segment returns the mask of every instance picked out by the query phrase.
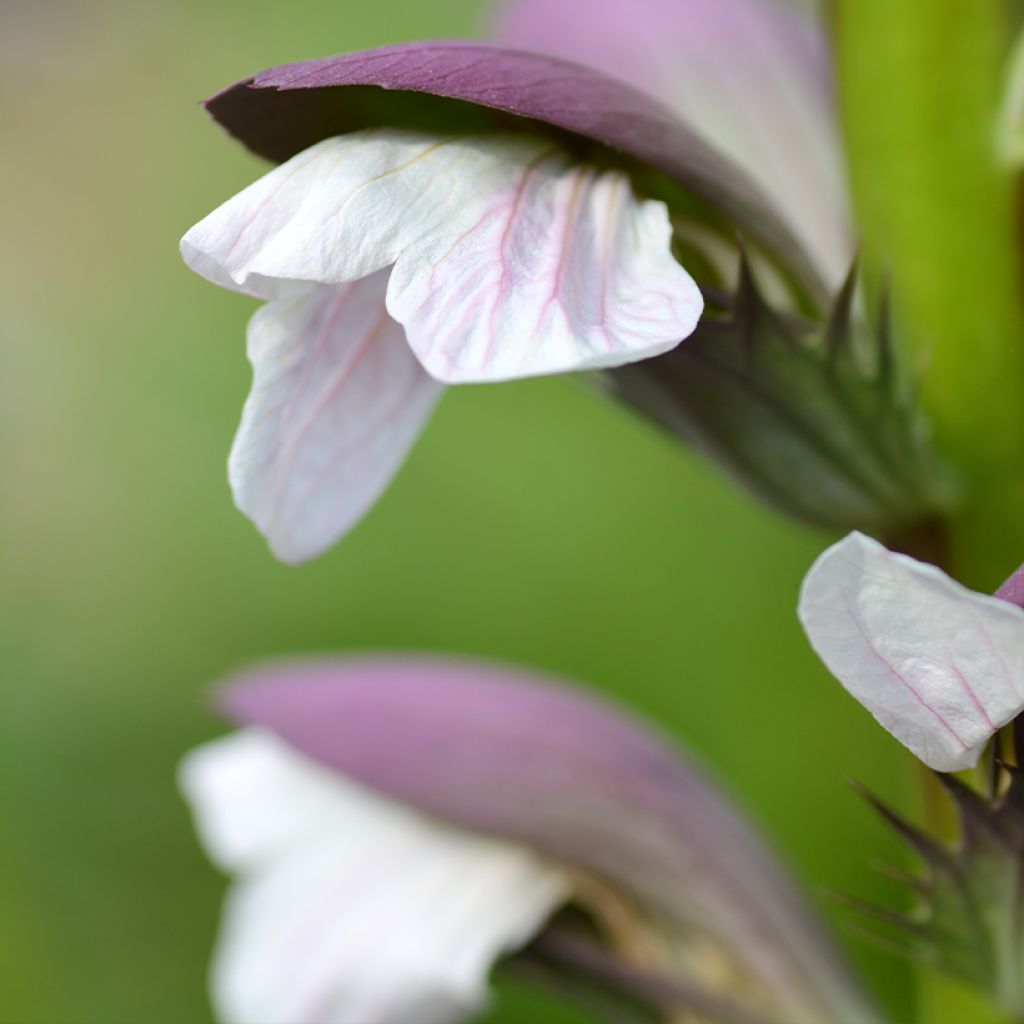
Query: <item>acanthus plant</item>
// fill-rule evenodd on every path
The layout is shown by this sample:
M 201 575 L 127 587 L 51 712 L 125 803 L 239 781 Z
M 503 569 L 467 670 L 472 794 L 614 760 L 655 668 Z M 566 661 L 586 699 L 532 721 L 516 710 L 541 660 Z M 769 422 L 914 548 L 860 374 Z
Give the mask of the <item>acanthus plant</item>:
M 495 18 L 495 41 L 411 43 L 271 68 L 226 88 L 205 103 L 213 119 L 256 154 L 279 165 L 187 232 L 181 248 L 188 265 L 211 281 L 264 300 L 248 327 L 254 382 L 229 464 L 234 498 L 285 562 L 311 559 L 347 532 L 379 497 L 421 431 L 443 387 L 552 373 L 587 373 L 594 384 L 708 456 L 764 502 L 812 527 L 855 532 L 823 555 L 804 583 L 800 617 L 827 666 L 896 736 L 939 772 L 968 768 L 987 747 L 997 770 L 986 792 L 947 781 L 964 818 L 964 842 L 947 848 L 889 815 L 934 870 L 927 910 L 895 923 L 911 936 L 903 949 L 986 990 L 993 1004 L 1021 1020 L 1018 896 L 1021 865 L 1019 765 L 998 735 L 1024 708 L 1024 621 L 1015 603 L 970 592 L 912 554 L 945 563 L 985 487 L 949 412 L 909 368 L 908 337 L 922 343 L 900 289 L 918 284 L 903 264 L 893 265 L 893 306 L 869 243 L 870 274 L 859 277 L 856 223 L 840 141 L 830 46 L 823 24 L 779 0 L 637 0 L 515 0 Z M 500 952 L 559 948 L 531 938 L 578 896 L 558 850 L 554 866 L 529 859 L 552 851 L 517 832 L 511 874 L 522 871 L 531 893 L 492 933 L 483 928 L 456 1007 L 413 985 L 396 1010 L 370 982 L 379 976 L 325 962 L 304 1010 L 291 1003 L 286 976 L 263 1004 L 245 977 L 224 1004 L 228 1020 L 255 1021 L 277 1000 L 306 1024 L 359 1005 L 337 995 L 337 984 L 366 986 L 367 1019 L 384 1022 L 412 1011 L 451 1020 L 476 1006 L 489 964 Z M 790 1004 L 746 961 L 722 983 L 700 956 L 652 973 L 606 949 L 571 946 L 575 965 L 559 965 L 659 1019 L 800 1024 L 880 1020 L 854 982 L 837 1004 L 820 995 Z M 327 747 L 306 739 L 332 716 L 317 703 L 332 688 L 325 683 L 274 697 L 271 733 L 294 714 L 313 716 L 285 746 L 472 833 L 481 823 L 442 800 L 389 772 L 410 767 L 392 732 L 380 732 L 372 770 L 351 721 L 337 719 Z M 462 746 L 437 747 L 444 723 L 400 733 L 413 747 L 413 778 L 429 778 L 457 749 L 467 778 L 490 763 L 468 722 Z M 841 48 L 870 22 L 877 0 L 840 1 L 830 25 Z M 596 892 L 622 881 L 600 852 L 620 838 L 612 831 L 594 841 Z M 999 152 L 1011 163 L 1019 103 L 1012 95 L 1004 105 Z M 205 783 L 230 763 L 211 754 L 216 772 L 185 775 L 204 821 Z M 229 867 L 250 870 L 261 850 L 223 854 L 214 837 L 210 848 Z M 661 889 L 643 912 L 659 918 L 674 899 Z M 253 755 L 288 762 L 279 737 Z M 764 893 L 748 892 L 736 913 L 758 913 Z M 432 822 L 414 843 L 445 845 Z M 580 794 L 566 792 L 559 813 L 572 817 Z M 593 924 L 602 914 L 582 896 L 576 903 Z M 484 837 L 510 838 L 485 814 Z M 259 948 L 261 912 L 245 925 Z M 471 860 L 479 836 L 462 837 Z M 824 984 L 832 967 L 810 970 Z M 732 982 L 746 999 L 725 998 Z

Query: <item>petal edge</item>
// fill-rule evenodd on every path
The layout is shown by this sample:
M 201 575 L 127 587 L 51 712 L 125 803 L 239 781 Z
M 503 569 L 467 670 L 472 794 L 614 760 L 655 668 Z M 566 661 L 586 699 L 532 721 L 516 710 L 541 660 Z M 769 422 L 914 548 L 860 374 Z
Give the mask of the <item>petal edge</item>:
M 888 551 L 880 543 L 855 532 L 826 550 L 809 570 L 801 590 L 798 615 L 813 648 L 846 689 L 870 711 L 880 723 L 926 764 L 938 771 L 955 771 L 973 766 L 989 738 L 1024 707 L 1024 610 L 996 598 L 970 591 L 933 566 Z

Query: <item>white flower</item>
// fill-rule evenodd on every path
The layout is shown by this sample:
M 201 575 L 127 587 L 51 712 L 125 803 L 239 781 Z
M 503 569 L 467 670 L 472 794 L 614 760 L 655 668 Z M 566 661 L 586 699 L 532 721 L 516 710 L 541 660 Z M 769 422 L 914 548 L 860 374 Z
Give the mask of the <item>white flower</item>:
M 867 708 L 883 726 L 931 768 L 941 771 L 955 771 L 973 766 L 990 738 L 1024 709 L 1024 610 L 1008 601 L 970 591 L 933 566 L 889 551 L 872 539 L 855 532 L 824 552 L 806 575 L 797 612 L 814 649 L 847 690 Z
M 221 867 L 238 875 L 230 893 L 212 973 L 213 997 L 220 1019 L 229 1024 L 431 1024 L 459 1020 L 481 1009 L 486 999 L 486 978 L 494 959 L 529 940 L 568 893 L 567 874 L 523 848 L 436 823 L 411 809 L 368 790 L 302 756 L 269 733 L 253 727 L 200 747 L 184 760 L 180 777 L 208 852 Z
M 429 416 L 443 384 L 492 381 L 613 366 L 663 353 L 691 333 L 703 308 L 699 289 L 671 255 L 671 229 L 664 203 L 636 198 L 626 174 L 581 164 L 549 139 L 515 135 L 448 137 L 380 128 L 323 140 L 277 167 L 194 226 L 182 240 L 182 254 L 189 266 L 215 283 L 267 300 L 249 324 L 248 345 L 255 378 L 230 459 L 230 480 L 237 504 L 256 523 L 280 558 L 294 563 L 317 555 L 359 520 L 388 483 Z

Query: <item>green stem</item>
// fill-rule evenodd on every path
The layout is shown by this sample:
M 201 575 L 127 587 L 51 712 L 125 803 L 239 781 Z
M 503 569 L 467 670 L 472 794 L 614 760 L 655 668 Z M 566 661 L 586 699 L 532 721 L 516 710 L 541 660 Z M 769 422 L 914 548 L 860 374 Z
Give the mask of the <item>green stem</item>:
M 990 588 L 1024 557 L 1024 316 L 1013 182 L 995 160 L 993 138 L 1005 58 L 1012 37 L 1003 0 L 837 0 L 835 18 L 843 113 L 852 165 L 852 180 L 869 279 L 890 271 L 899 333 L 915 347 L 919 361 L 926 364 L 922 390 L 941 448 L 965 476 L 964 500 L 952 529 L 953 557 L 968 584 Z
M 972 990 L 939 975 L 930 975 L 925 983 L 918 985 L 920 1024 L 1009 1024 L 1023 1024 L 1018 1018 L 1009 1017 L 992 1007 L 989 999 Z
M 834 26 L 839 65 L 841 104 L 850 157 L 853 188 L 869 284 L 890 273 L 898 337 L 911 345 L 923 368 L 922 397 L 933 422 L 939 448 L 964 477 L 963 501 L 948 524 L 949 558 L 965 584 L 990 590 L 1024 558 L 1024 306 L 1013 180 L 995 159 L 994 133 L 1004 67 L 1012 36 L 1007 0 L 834 0 Z M 1012 1024 L 983 997 L 929 972 L 920 972 L 920 1024 Z

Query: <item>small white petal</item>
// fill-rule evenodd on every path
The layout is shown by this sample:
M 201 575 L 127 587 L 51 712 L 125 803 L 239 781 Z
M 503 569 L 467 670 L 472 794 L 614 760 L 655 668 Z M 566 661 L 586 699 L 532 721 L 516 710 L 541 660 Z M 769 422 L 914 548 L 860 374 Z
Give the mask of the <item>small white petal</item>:
M 815 650 L 848 691 L 870 710 L 879 722 L 931 768 L 953 772 L 974 765 L 987 740 L 1024 708 L 1024 610 L 992 597 L 970 591 L 933 566 L 890 552 L 872 539 L 855 532 L 825 551 L 806 575 L 800 596 L 799 617 Z
M 671 232 L 664 203 L 637 200 L 625 175 L 574 165 L 568 154 L 549 140 L 517 135 L 446 137 L 384 128 L 327 139 L 298 154 L 228 201 L 189 231 L 182 241 L 182 253 L 188 265 L 214 282 L 266 298 L 276 295 L 284 281 L 346 283 L 394 265 L 387 308 L 407 329 L 410 343 L 431 375 L 446 381 L 484 381 L 618 365 L 664 352 L 691 333 L 703 308 L 699 289 L 670 254 Z
M 401 326 L 388 316 L 385 306 L 386 271 L 349 285 L 291 285 L 255 313 L 248 328 L 248 350 L 255 374 L 229 461 L 229 476 L 236 503 L 266 536 L 275 554 L 284 561 L 299 562 L 322 552 L 360 519 L 394 476 L 431 412 L 443 387 L 425 373 L 407 346 Z
M 526 943 L 569 893 L 565 873 L 516 846 L 444 826 L 358 786 L 303 758 L 271 735 L 251 728 L 193 751 L 182 765 L 182 786 L 195 811 L 197 826 L 215 858 L 243 869 L 230 893 L 213 970 L 214 1000 L 222 1019 L 229 1024 L 391 1024 L 407 1021 L 429 1024 L 460 1020 L 478 1011 L 486 999 L 486 977 L 495 958 Z

